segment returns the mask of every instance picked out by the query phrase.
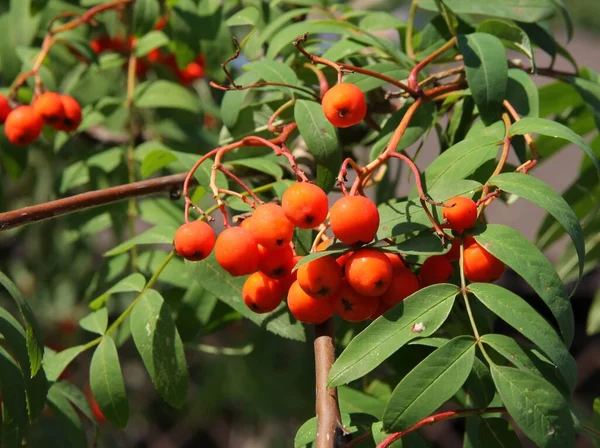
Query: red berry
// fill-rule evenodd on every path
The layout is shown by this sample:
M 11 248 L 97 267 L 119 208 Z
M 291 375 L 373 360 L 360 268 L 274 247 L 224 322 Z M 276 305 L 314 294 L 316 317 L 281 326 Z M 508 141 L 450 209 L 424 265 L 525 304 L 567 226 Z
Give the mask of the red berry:
M 387 290 L 392 280 L 393 274 L 393 269 L 392 264 L 385 254 L 377 250 L 368 248 L 358 250 L 350 257 L 346 263 L 345 276 L 349 285 L 362 295 L 371 296 L 380 296 Z
M 442 212 L 442 214 L 447 223 L 449 228 L 457 232 L 462 232 L 466 229 L 474 227 L 477 219 L 477 205 L 472 199 L 462 196 L 457 196 L 445 202 Z
M 178 254 L 184 258 L 191 261 L 197 261 L 205 259 L 211 252 L 215 246 L 216 236 L 214 231 L 205 221 L 193 221 L 184 224 L 179 227 L 175 234 L 174 241 L 175 248 Z
M 353 84 L 347 83 L 340 83 L 328 90 L 322 98 L 322 105 L 323 111 L 327 119 L 335 126 L 340 128 L 344 128 L 352 126 L 362 121 L 366 114 L 367 110 L 367 106 L 364 94 L 360 88 Z
M 333 316 L 334 310 L 329 300 L 318 299 L 307 294 L 299 284 L 298 282 L 294 282 L 291 286 L 288 293 L 287 300 L 288 307 L 293 316 L 300 322 L 315 324 L 321 324 Z
M 395 269 L 390 285 L 386 292 L 381 297 L 382 301 L 391 307 L 402 301 L 409 296 L 416 292 L 420 289 L 420 284 L 418 278 L 410 269 L 404 267 L 399 269 Z
M 0 124 L 3 124 L 10 113 L 12 109 L 7 98 L 2 95 L 0 95 Z
M 492 255 L 479 244 L 476 241 L 464 250 L 464 272 L 466 279 L 472 282 L 494 282 L 501 278 L 505 270 L 505 264 Z
M 333 233 L 341 242 L 347 245 L 351 245 L 359 243 L 368 243 L 373 240 L 378 230 L 380 219 L 379 213 L 374 203 L 365 197 L 361 196 L 345 196 L 338 200 L 331 209 L 330 214 L 330 222 Z
M 61 101 L 64 111 L 64 117 L 61 124 L 54 125 L 56 128 L 67 132 L 71 132 L 77 129 L 81 123 L 82 117 L 81 107 L 77 101 L 73 97 L 66 95 L 61 95 Z
M 248 277 L 245 282 L 242 291 L 242 296 L 245 304 L 253 311 L 257 313 L 267 313 L 272 311 L 277 308 L 282 301 L 285 293 L 284 288 L 281 282 L 271 278 L 261 272 L 255 272 Z
M 294 226 L 286 217 L 281 206 L 273 203 L 268 203 L 258 206 L 253 214 L 249 224 L 249 228 L 255 238 L 256 242 L 270 249 L 273 249 L 287 245 L 291 242 L 294 230 Z
M 319 187 L 313 184 L 306 182 L 300 182 L 289 187 L 284 193 L 282 197 L 282 208 L 287 218 L 296 226 L 303 229 L 308 229 L 316 227 L 325 221 L 328 211 L 328 201 L 326 193 Z
M 30 106 L 19 106 L 10 112 L 5 123 L 5 133 L 9 141 L 14 144 L 21 146 L 30 144 L 38 138 L 41 133 L 43 125 L 43 121 L 39 114 Z
M 335 259 L 331 256 L 326 256 L 310 261 L 302 265 L 298 269 L 298 283 L 305 292 L 313 297 L 320 299 L 325 299 L 333 296 L 339 289 L 342 283 L 342 277 L 341 270 Z
M 281 279 L 290 274 L 294 262 L 293 249 L 288 245 L 274 249 L 269 249 L 259 244 L 258 247 L 259 252 L 258 267 L 259 271 L 272 278 L 277 279 Z
M 221 267 L 233 276 L 241 276 L 250 274 L 256 272 L 258 268 L 258 245 L 250 232 L 244 228 L 238 227 L 233 227 L 225 230 L 218 236 L 215 245 L 215 254 L 217 261 Z
M 344 282 L 339 292 L 335 297 L 331 299 L 335 311 L 342 319 L 352 322 L 359 322 L 369 318 L 379 309 L 380 298 L 375 296 L 365 296 L 355 291 L 348 283 Z
M 454 270 L 450 261 L 443 255 L 438 255 L 434 256 L 427 258 L 421 267 L 419 275 L 423 286 L 427 286 L 447 282 L 452 276 Z

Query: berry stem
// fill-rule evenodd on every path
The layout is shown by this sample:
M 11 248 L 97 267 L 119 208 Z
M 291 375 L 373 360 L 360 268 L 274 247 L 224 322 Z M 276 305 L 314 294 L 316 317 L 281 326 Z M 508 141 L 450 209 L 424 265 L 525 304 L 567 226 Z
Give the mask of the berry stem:
M 379 448 L 388 448 L 396 441 L 403 437 L 403 436 L 424 426 L 438 422 L 448 420 L 472 416 L 476 416 L 488 414 L 503 413 L 507 412 L 506 408 L 502 407 L 489 407 L 491 408 L 479 409 L 467 409 L 443 412 L 429 416 L 410 427 L 404 431 L 393 433 L 376 446 Z
M 279 115 L 283 112 L 289 108 L 294 106 L 296 102 L 296 99 L 291 99 L 285 103 L 281 106 L 272 114 L 267 123 L 267 129 L 271 132 L 276 134 L 280 132 L 280 128 L 273 125 L 274 121 L 279 117 Z
M 449 50 L 456 45 L 456 37 L 453 37 L 441 47 L 429 55 L 417 64 L 411 71 L 408 78 L 408 86 L 419 94 L 423 94 L 418 82 L 418 76 L 420 71 L 444 53 Z
M 329 85 L 326 77 L 322 70 L 314 65 L 309 63 L 306 63 L 302 66 L 312 71 L 316 75 L 319 82 L 320 94 L 321 99 L 329 89 Z

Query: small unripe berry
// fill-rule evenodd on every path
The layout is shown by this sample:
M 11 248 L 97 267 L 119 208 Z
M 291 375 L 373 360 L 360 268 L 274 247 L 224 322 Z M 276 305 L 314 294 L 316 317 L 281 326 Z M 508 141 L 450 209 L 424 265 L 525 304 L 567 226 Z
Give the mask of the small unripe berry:
M 345 270 L 346 282 L 360 294 L 368 296 L 380 296 L 387 290 L 392 280 L 393 274 L 393 269 L 392 264 L 385 254 L 377 250 L 368 248 L 358 250 L 347 260 Z
M 271 278 L 260 272 L 255 272 L 246 279 L 242 291 L 242 296 L 245 304 L 253 311 L 257 313 L 267 313 L 276 309 L 282 301 L 285 293 L 284 288 L 281 282 Z
M 462 232 L 466 229 L 474 227 L 477 219 L 477 205 L 472 199 L 462 196 L 457 196 L 445 202 L 442 212 L 443 217 L 446 221 L 449 228 L 457 232 Z
M 191 261 L 199 261 L 205 259 L 211 252 L 215 246 L 216 236 L 214 231 L 205 221 L 193 221 L 184 224 L 179 227 L 175 234 L 174 241 L 175 248 L 178 254 L 184 258 Z
M 352 126 L 362 121 L 366 114 L 367 110 L 367 106 L 364 94 L 360 88 L 353 84 L 347 83 L 340 83 L 329 89 L 322 98 L 322 105 L 323 111 L 327 119 L 335 126 L 339 128 L 344 128 Z
M 0 124 L 3 124 L 10 113 L 12 109 L 8 100 L 5 96 L 1 95 L 0 96 Z
M 288 293 L 287 300 L 288 307 L 293 316 L 300 322 L 315 324 L 321 324 L 333 316 L 334 310 L 329 300 L 324 300 L 313 297 L 306 293 L 296 280 L 291 286 Z
M 416 292 L 420 289 L 420 284 L 418 278 L 410 269 L 403 267 L 394 270 L 393 276 L 390 285 L 386 291 L 381 297 L 382 301 L 391 307 L 395 305 Z
M 343 243 L 347 245 L 351 245 L 359 243 L 368 243 L 373 240 L 378 230 L 380 219 L 379 213 L 374 203 L 370 200 L 362 196 L 346 196 L 339 199 L 333 206 L 330 211 L 330 220 L 331 228 L 335 236 Z
M 258 206 L 253 214 L 249 225 L 249 229 L 255 238 L 256 242 L 270 249 L 273 249 L 287 245 L 291 242 L 294 230 L 294 226 L 286 217 L 281 206 L 273 203 L 268 203 Z
M 45 124 L 52 126 L 52 127 L 61 126 L 64 119 L 64 109 L 62 103 L 60 94 L 53 92 L 46 92 L 38 97 L 33 103 L 33 107 L 37 113 L 41 116 Z
M 14 144 L 21 146 L 30 144 L 38 138 L 41 133 L 43 125 L 43 121 L 39 114 L 30 106 L 19 106 L 10 112 L 5 123 L 5 133 L 9 141 Z
M 492 255 L 479 244 L 476 241 L 464 250 L 464 272 L 466 279 L 472 282 L 494 282 L 501 278 L 505 270 L 505 264 Z
M 326 256 L 310 261 L 302 265 L 298 269 L 298 283 L 306 293 L 318 299 L 325 299 L 333 296 L 339 289 L 342 283 L 342 277 L 341 270 L 335 259 L 331 256 Z
M 344 282 L 339 292 L 335 297 L 331 299 L 335 311 L 342 319 L 352 322 L 359 322 L 369 318 L 379 309 L 380 298 L 375 296 L 366 296 L 357 292 L 348 284 Z
M 427 258 L 421 267 L 419 275 L 423 287 L 446 282 L 452 277 L 454 270 L 450 261 L 443 255 L 437 255 L 435 256 L 431 256 Z
M 250 274 L 256 272 L 258 268 L 258 247 L 256 242 L 251 233 L 246 229 L 239 227 L 234 227 L 224 230 L 218 237 L 215 244 L 215 254 L 217 261 L 221 267 L 233 276 L 241 276 Z
M 313 184 L 306 182 L 301 182 L 290 186 L 284 193 L 282 197 L 282 208 L 287 218 L 296 226 L 303 229 L 308 229 L 316 227 L 325 221 L 328 211 L 328 201 L 327 196 L 321 188 Z

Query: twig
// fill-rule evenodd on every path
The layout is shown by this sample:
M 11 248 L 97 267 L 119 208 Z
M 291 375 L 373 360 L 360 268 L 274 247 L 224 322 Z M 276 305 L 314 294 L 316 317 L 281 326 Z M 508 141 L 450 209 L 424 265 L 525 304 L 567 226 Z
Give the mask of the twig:
M 405 49 L 407 56 L 411 59 L 415 60 L 415 55 L 412 43 L 412 38 L 416 13 L 417 12 L 418 0 L 412 0 L 409 11 L 408 20 L 407 26 L 405 34 Z
M 134 105 L 134 94 L 136 83 L 136 74 L 137 60 L 133 53 L 133 47 L 130 54 L 128 63 L 127 78 L 126 105 L 129 119 L 128 130 L 129 140 L 125 154 L 128 174 L 129 183 L 133 183 L 136 179 L 135 172 L 135 157 L 136 135 L 135 110 Z M 137 214 L 135 198 L 129 199 L 127 215 L 128 216 L 129 236 L 132 239 L 135 235 L 135 222 Z M 133 272 L 137 272 L 137 245 L 131 247 L 131 267 Z
M 58 217 L 81 210 L 126 200 L 133 198 L 161 192 L 170 192 L 175 196 L 179 195 L 187 173 L 182 173 L 173 175 L 156 178 L 84 193 L 61 199 L 6 212 L 0 214 L 0 231 L 38 222 L 52 218 Z
M 408 78 L 408 86 L 419 94 L 423 93 L 418 83 L 418 76 L 419 72 L 433 61 L 438 57 L 456 45 L 456 37 L 453 37 L 441 47 L 435 51 L 425 58 L 414 67 L 411 71 Z
M 316 448 L 334 448 L 339 446 L 338 441 L 344 433 L 342 425 L 337 397 L 337 390 L 334 388 L 327 388 L 327 378 L 335 359 L 334 332 L 334 323 L 333 319 L 329 319 L 324 323 L 319 325 L 315 325 L 315 335 L 314 346 L 316 381 L 316 413 L 318 422 L 316 442 Z

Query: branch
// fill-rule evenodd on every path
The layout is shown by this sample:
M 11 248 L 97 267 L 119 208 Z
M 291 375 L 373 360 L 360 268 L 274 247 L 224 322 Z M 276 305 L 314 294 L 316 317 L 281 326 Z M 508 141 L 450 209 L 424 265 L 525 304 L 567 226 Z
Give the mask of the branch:
M 187 173 L 181 173 L 127 184 L 84 193 L 61 199 L 6 212 L 0 214 L 0 231 L 2 231 L 21 226 L 72 213 L 80 210 L 112 203 L 160 192 L 169 192 L 174 196 L 178 197 Z
M 318 423 L 316 443 L 316 448 L 334 448 L 342 446 L 341 436 L 343 436 L 344 432 L 341 420 L 337 396 L 337 390 L 334 388 L 327 388 L 327 378 L 335 359 L 334 332 L 334 322 L 332 318 L 319 325 L 315 325 L 315 336 L 314 345 L 316 380 L 316 412 Z

